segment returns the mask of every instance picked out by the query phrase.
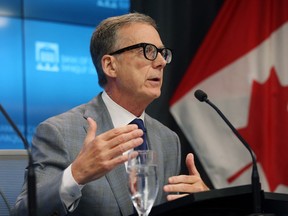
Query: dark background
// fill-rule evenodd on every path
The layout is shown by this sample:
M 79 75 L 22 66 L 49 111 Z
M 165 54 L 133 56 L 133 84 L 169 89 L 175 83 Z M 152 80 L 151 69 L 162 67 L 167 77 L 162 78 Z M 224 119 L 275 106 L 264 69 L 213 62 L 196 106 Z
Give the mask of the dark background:
M 131 12 L 139 12 L 144 13 L 152 17 L 157 23 L 162 40 L 165 45 L 173 50 L 173 60 L 165 69 L 164 76 L 164 80 L 161 97 L 154 101 L 147 109 L 147 113 L 154 117 L 173 130 L 179 135 L 182 145 L 182 154 L 183 158 L 182 163 L 182 173 L 188 173 L 185 164 L 185 158 L 188 152 L 194 152 L 192 147 L 175 121 L 169 110 L 169 102 L 199 47 L 209 29 L 223 4 L 224 0 L 183 0 L 179 1 L 173 0 L 131 0 Z M 195 155 L 196 165 L 202 177 L 211 189 L 213 186 L 207 175 L 203 169 L 198 159 L 202 155 Z

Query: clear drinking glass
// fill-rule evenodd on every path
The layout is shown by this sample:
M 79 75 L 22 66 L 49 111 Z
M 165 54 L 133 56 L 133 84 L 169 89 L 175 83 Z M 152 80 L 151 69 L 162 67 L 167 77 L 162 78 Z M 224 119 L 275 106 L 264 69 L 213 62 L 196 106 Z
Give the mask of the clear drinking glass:
M 159 186 L 157 171 L 157 162 L 156 153 L 151 150 L 141 150 L 139 151 L 133 151 L 129 153 L 129 157 L 127 167 L 129 190 L 131 198 L 133 204 L 136 209 L 139 216 L 148 216 L 151 210 L 156 198 L 158 192 Z

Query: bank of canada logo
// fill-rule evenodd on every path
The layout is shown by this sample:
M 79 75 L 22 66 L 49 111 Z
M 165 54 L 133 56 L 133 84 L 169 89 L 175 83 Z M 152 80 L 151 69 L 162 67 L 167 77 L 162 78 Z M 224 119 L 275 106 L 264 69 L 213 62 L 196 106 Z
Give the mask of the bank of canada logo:
M 55 72 L 59 72 L 59 46 L 57 43 L 43 42 L 37 41 L 35 44 L 35 51 L 36 57 L 35 55 L 36 61 L 36 70 L 41 71 Z

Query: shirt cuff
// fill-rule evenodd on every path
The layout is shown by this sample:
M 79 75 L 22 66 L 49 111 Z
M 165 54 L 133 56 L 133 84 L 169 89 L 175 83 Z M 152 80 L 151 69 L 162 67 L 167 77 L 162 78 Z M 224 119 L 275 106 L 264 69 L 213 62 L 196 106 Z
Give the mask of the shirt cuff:
M 62 181 L 60 189 L 60 196 L 62 201 L 65 205 L 69 212 L 72 212 L 77 207 L 79 202 L 82 195 L 81 189 L 86 185 L 79 185 L 75 180 L 73 176 L 72 177 L 71 165 L 69 165 L 64 171 L 62 179 Z

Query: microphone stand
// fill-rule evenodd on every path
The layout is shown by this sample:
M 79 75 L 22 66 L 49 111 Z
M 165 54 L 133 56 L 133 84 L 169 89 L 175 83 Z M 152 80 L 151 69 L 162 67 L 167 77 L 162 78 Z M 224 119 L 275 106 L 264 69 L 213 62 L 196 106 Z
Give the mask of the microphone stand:
M 28 158 L 28 171 L 27 175 L 28 183 L 28 206 L 29 216 L 36 216 L 36 209 L 37 211 L 36 202 L 36 179 L 35 172 L 33 166 L 33 160 L 30 148 L 28 142 L 24 137 L 16 125 L 9 116 L 8 114 L 2 106 L 0 103 L 0 110 L 3 114 L 6 119 L 20 138 L 22 141 L 26 150 L 27 150 Z
M 244 139 L 229 121 L 223 114 L 214 104 L 210 102 L 208 98 L 204 101 L 208 104 L 213 107 L 216 111 L 223 119 L 228 125 L 233 132 L 239 139 L 244 145 L 248 150 L 252 158 L 252 177 L 251 175 L 252 181 L 252 188 L 254 213 L 262 213 L 261 198 L 260 193 L 261 195 L 261 185 L 259 177 L 259 174 L 257 166 L 257 162 L 253 153 L 247 142 Z M 254 214 L 252 215 L 256 215 L 258 214 Z
M 195 97 L 201 102 L 205 101 L 208 104 L 217 112 L 226 123 L 233 132 L 244 145 L 248 150 L 251 155 L 252 159 L 252 174 L 251 178 L 252 184 L 253 207 L 254 213 L 249 215 L 253 216 L 272 215 L 274 214 L 263 214 L 261 195 L 262 193 L 261 189 L 261 185 L 259 177 L 259 174 L 257 166 L 257 162 L 255 157 L 250 146 L 244 139 L 240 134 L 225 116 L 218 108 L 218 107 L 213 104 L 208 98 L 207 94 L 201 90 L 197 90 L 195 93 Z

